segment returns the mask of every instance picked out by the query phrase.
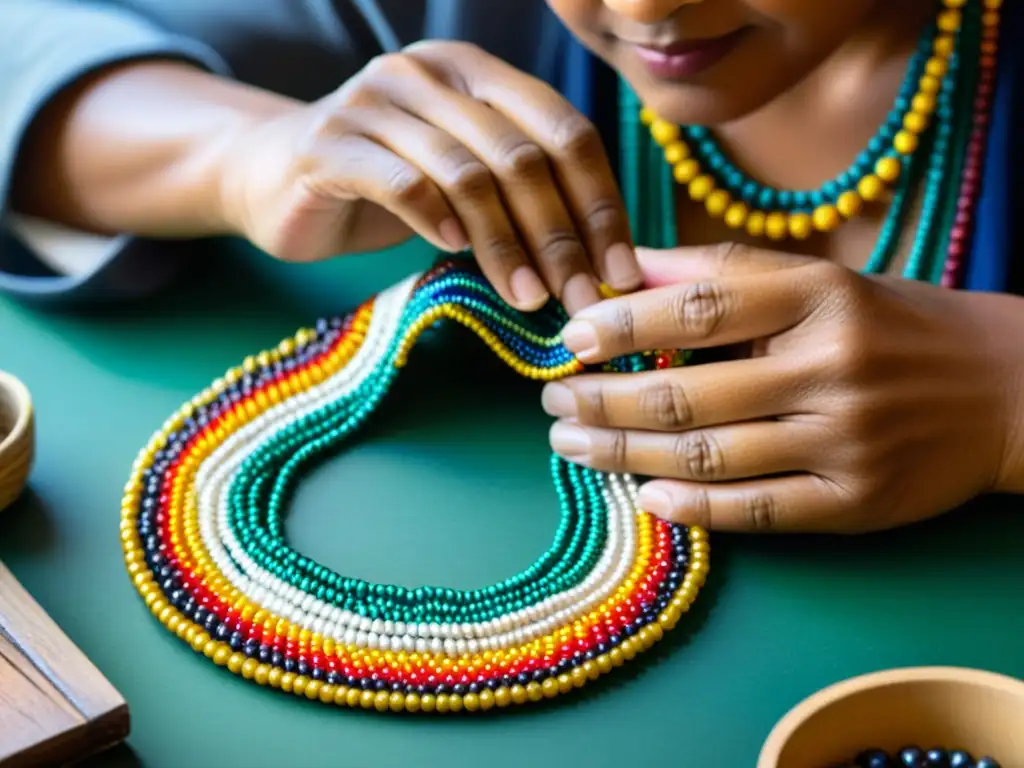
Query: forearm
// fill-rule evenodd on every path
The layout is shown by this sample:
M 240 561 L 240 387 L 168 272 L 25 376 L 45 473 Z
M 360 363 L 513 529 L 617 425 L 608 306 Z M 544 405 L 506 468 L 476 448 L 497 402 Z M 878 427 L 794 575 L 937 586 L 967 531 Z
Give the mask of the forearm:
M 125 233 L 162 237 L 205 236 L 227 233 L 220 198 L 220 162 L 234 138 L 250 124 L 296 106 L 292 100 L 216 76 L 191 65 L 174 61 L 135 61 L 95 73 L 63 91 L 41 111 L 30 128 L 18 156 L 11 192 L 12 209 L 88 231 L 104 234 Z

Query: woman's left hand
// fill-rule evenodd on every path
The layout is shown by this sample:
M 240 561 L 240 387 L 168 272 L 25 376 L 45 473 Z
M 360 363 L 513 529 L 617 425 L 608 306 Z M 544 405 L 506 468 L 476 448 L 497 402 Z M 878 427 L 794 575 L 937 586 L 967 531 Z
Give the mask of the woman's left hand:
M 939 514 L 985 492 L 1017 490 L 1009 465 L 1019 463 L 1024 340 L 1024 301 L 1012 296 L 956 292 L 898 278 L 866 277 L 826 261 L 735 246 L 640 252 L 648 290 L 602 302 L 579 313 L 564 329 L 564 344 L 588 364 L 643 350 L 709 348 L 748 343 L 750 357 L 634 374 L 586 374 L 547 385 L 542 399 L 546 411 L 559 419 L 551 431 L 552 448 L 566 459 L 592 468 L 658 478 L 641 488 L 640 507 L 668 519 L 722 530 L 856 532 L 894 527 Z

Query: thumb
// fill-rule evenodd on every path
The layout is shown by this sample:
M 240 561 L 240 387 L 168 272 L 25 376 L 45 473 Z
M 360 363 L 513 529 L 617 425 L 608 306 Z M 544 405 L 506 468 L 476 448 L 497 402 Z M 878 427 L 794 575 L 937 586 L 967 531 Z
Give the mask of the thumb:
M 636 254 L 646 287 L 652 288 L 675 284 L 699 281 L 792 268 L 808 264 L 812 259 L 808 257 L 771 251 L 733 243 L 723 243 L 712 245 L 666 249 L 636 248 Z

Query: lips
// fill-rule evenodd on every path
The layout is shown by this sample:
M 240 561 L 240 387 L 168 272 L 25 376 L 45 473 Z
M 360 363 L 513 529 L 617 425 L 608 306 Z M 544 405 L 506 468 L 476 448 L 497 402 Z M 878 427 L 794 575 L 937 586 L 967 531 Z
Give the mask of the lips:
M 681 80 L 694 77 L 709 69 L 731 52 L 740 41 L 747 30 L 743 28 L 723 36 L 672 42 L 664 45 L 642 44 L 633 44 L 633 48 L 641 62 L 652 76 L 662 79 Z

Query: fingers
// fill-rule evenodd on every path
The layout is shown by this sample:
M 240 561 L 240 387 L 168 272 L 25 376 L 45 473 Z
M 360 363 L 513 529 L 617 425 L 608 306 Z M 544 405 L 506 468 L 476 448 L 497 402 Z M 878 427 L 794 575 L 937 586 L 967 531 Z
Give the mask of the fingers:
M 499 131 L 476 139 L 460 135 L 471 148 L 492 152 L 511 145 L 528 163 L 518 173 L 499 157 L 493 167 L 513 195 L 527 197 L 541 193 L 541 205 L 556 204 L 559 218 L 563 215 L 590 258 L 585 265 L 562 256 L 577 268 L 569 273 L 594 275 L 619 291 L 630 291 L 640 286 L 641 277 L 633 252 L 628 220 L 609 159 L 596 129 L 566 99 L 548 85 L 471 46 L 463 47 L 461 55 L 452 55 L 451 47 L 426 44 L 407 48 L 408 55 L 425 66 L 451 89 L 468 97 L 474 106 L 465 114 L 472 115 L 486 109 L 500 117 Z M 468 129 L 458 112 L 447 110 L 422 98 L 413 106 L 413 110 L 428 108 L 437 118 L 455 122 L 452 130 Z M 556 254 L 545 268 L 557 276 L 566 274 Z M 529 167 L 535 157 L 539 162 L 537 172 Z M 554 191 L 553 199 L 542 182 Z
M 548 414 L 557 418 L 572 419 L 585 426 L 665 432 L 674 432 L 790 414 L 801 408 L 806 390 L 806 372 L 780 358 L 762 357 L 672 369 L 638 373 L 626 376 L 618 374 L 592 374 L 573 377 L 545 385 L 542 396 L 542 405 Z
M 775 532 L 836 533 L 856 530 L 844 528 L 841 521 L 844 517 L 857 519 L 841 513 L 848 507 L 842 489 L 813 474 L 796 474 L 789 476 L 715 485 L 669 480 L 652 481 L 641 488 L 637 503 L 640 508 L 672 522 L 700 526 L 709 530 L 755 533 Z
M 533 270 L 530 259 L 520 244 L 517 230 L 507 211 L 502 196 L 488 167 L 456 137 L 396 107 L 384 106 L 348 108 L 338 120 L 376 141 L 415 166 L 432 181 L 455 213 L 449 221 L 436 223 L 436 232 L 448 241 L 447 232 L 455 232 L 463 238 L 462 247 L 471 242 L 485 244 L 476 251 L 482 271 L 506 302 L 525 311 L 538 309 L 550 298 L 547 289 Z
M 367 200 L 389 210 L 413 230 L 443 250 L 459 250 L 458 239 L 460 232 L 455 214 L 439 188 L 422 170 L 383 146 L 365 137 L 353 134 L 340 134 L 325 139 L 318 143 L 315 157 L 307 161 L 312 168 L 305 182 L 312 194 L 325 200 Z M 348 219 L 338 221 L 337 243 L 346 243 L 348 231 L 357 213 L 347 208 L 350 212 Z M 303 251 L 300 241 L 297 249 Z
M 651 288 L 688 282 L 706 281 L 724 277 L 787 269 L 808 264 L 814 260 L 810 257 L 788 254 L 748 247 L 734 243 L 721 243 L 713 245 L 700 247 L 681 247 L 669 249 L 654 249 L 637 247 L 636 254 L 644 280 L 644 285 Z
M 804 319 L 815 303 L 815 266 L 811 264 L 794 268 L 673 285 L 648 290 L 605 301 L 578 314 L 563 329 L 563 343 L 585 363 L 594 363 L 627 353 L 662 348 L 692 349 L 724 346 L 766 337 L 794 327 Z
M 551 448 L 566 460 L 601 471 L 671 478 L 702 483 L 714 483 L 806 470 L 815 458 L 815 452 L 820 442 L 820 428 L 805 422 L 761 421 L 667 434 L 655 432 L 586 427 L 572 421 L 562 420 L 553 425 L 550 435 Z

